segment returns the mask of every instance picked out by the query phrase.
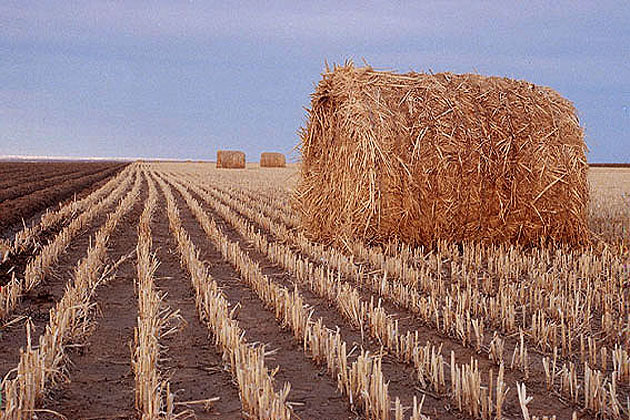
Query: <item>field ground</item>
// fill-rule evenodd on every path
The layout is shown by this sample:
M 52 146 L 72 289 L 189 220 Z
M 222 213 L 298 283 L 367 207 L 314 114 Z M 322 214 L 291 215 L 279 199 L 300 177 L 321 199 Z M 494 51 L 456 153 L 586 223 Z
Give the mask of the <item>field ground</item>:
M 7 238 L 8 258 L 0 267 L 0 377 L 2 381 L 2 419 L 48 418 L 89 419 L 171 419 L 177 418 L 222 419 L 443 419 L 630 418 L 630 168 L 592 168 L 590 223 L 595 236 L 594 249 L 509 249 L 504 247 L 443 245 L 431 252 L 395 244 L 376 248 L 350 242 L 344 249 L 313 244 L 296 229 L 299 223 L 290 206 L 290 192 L 297 179 L 297 168 L 273 169 L 218 170 L 208 163 L 135 163 L 130 165 L 72 166 L 31 166 L 27 172 L 13 164 L 0 164 L 0 237 Z M 77 198 L 57 206 L 77 192 Z
M 123 168 L 126 164 L 109 162 L 90 163 L 84 162 L 66 162 L 44 163 L 18 162 L 0 162 L 0 238 L 13 234 L 15 229 L 9 229 L 17 225 L 21 228 L 22 220 L 27 222 L 43 210 L 78 195 L 80 197 L 86 194 Z

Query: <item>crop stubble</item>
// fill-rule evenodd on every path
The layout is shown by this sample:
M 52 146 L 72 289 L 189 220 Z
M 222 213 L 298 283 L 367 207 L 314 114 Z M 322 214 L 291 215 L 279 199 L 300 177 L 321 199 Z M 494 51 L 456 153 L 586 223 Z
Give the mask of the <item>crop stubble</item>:
M 141 184 L 104 244 L 97 263 L 106 277 L 73 284 L 95 288 L 84 294 L 87 309 L 83 334 L 73 330 L 60 348 L 63 358 L 53 365 L 64 375 L 45 375 L 43 391 L 35 396 L 35 410 L 51 410 L 71 418 L 90 418 L 90 414 L 126 418 L 173 418 L 178 414 L 194 413 L 199 418 L 268 418 L 270 409 L 287 417 L 302 418 L 512 418 L 554 416 L 561 418 L 628 418 L 629 381 L 628 244 L 630 174 L 619 168 L 597 168 L 591 172 L 593 202 L 590 211 L 591 228 L 600 238 L 600 248 L 575 255 L 563 250 L 504 249 L 442 246 L 436 252 L 407 248 L 397 243 L 384 248 L 367 248 L 357 243 L 330 249 L 310 243 L 296 230 L 296 220 L 290 209 L 290 191 L 295 181 L 295 167 L 271 171 L 262 169 L 225 173 L 203 164 L 136 163 L 130 166 L 120 197 L 128 196 L 136 170 Z M 30 341 L 36 344 L 50 318 L 44 313 L 65 298 L 65 283 L 72 284 L 73 270 L 121 200 L 116 198 L 87 220 L 51 261 L 44 277 L 7 313 L 0 329 L 0 344 L 8 349 L 2 357 L 2 373 L 10 372 L 29 349 L 25 325 L 30 316 Z M 158 262 L 151 285 L 165 316 L 177 311 L 180 321 L 164 336 L 156 335 L 161 350 L 154 366 L 162 386 L 156 392 L 157 407 L 149 413 L 132 400 L 149 369 L 137 371 L 134 385 L 134 329 L 152 322 L 141 323 L 138 312 L 139 269 L 149 254 Z M 150 225 L 151 253 L 137 259 L 138 222 L 148 197 L 148 182 L 156 182 L 156 205 Z M 244 341 L 222 341 L 223 326 L 209 322 L 213 304 L 227 305 L 223 316 L 244 332 Z M 317 352 L 316 336 L 346 346 L 347 367 Z M 9 257 L 18 280 L 24 278 L 26 263 L 43 251 L 32 243 Z M 39 236 L 53 244 L 57 235 L 89 209 L 79 205 Z M 513 319 L 482 310 L 474 299 L 487 304 L 502 295 L 519 297 L 514 305 L 500 303 L 516 312 Z M 248 369 L 254 369 L 273 386 L 261 394 L 250 393 Z M 412 348 L 429 358 L 421 360 L 407 357 L 400 344 L 410 334 L 419 337 Z M 180 229 L 167 209 L 167 188 L 181 220 Z M 541 294 L 523 295 L 517 282 L 530 282 Z M 3 395 L 3 406 L 19 407 L 20 395 Z M 3 418 L 29 418 L 33 411 L 3 412 Z M 578 307 L 559 318 L 563 298 Z M 228 342 L 251 354 L 245 359 L 225 347 Z M 550 271 L 546 274 L 530 267 L 544 261 Z M 572 334 L 568 340 L 561 340 L 561 325 Z M 36 411 L 39 418 L 55 418 L 50 412 Z M 200 285 L 216 294 L 200 295 Z M 344 374 L 356 381 L 344 386 Z M 312 267 L 302 272 L 296 262 Z M 4 384 L 16 377 L 15 371 L 7 376 Z M 423 312 L 423 304 L 433 305 L 431 311 Z M 176 235 L 181 228 L 190 239 Z M 583 288 L 584 280 L 591 280 L 590 288 Z M 562 270 L 576 270 L 575 276 Z

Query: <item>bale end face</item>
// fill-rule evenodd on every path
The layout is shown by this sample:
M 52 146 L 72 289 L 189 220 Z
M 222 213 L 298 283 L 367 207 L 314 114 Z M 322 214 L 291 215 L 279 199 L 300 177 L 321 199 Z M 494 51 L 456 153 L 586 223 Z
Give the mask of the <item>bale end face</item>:
M 240 151 L 219 150 L 217 153 L 217 157 L 216 168 L 222 168 L 241 169 L 246 167 L 245 153 Z

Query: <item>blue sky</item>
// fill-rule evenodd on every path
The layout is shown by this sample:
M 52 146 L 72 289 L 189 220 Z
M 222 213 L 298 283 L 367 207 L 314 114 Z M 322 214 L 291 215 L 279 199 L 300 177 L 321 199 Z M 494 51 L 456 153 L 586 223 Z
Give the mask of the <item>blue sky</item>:
M 261 151 L 274 150 L 292 154 L 314 84 L 320 77 L 326 59 L 330 63 L 352 58 L 359 64 L 364 57 L 373 67 L 392 70 L 475 72 L 524 79 L 556 89 L 575 103 L 586 133 L 590 162 L 630 162 L 630 7 L 627 1 L 541 2 L 477 1 L 287 2 L 135 1 L 3 1 L 0 5 L 0 155 L 100 156 L 212 159 L 218 148 L 240 148 L 254 161 Z

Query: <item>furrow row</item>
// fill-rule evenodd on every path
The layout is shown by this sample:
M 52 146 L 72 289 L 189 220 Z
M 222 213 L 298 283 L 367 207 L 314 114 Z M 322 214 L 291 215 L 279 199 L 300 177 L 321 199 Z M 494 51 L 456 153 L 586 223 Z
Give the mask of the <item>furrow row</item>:
M 626 410 L 622 405 L 625 398 L 619 396 L 618 382 L 623 383 L 629 369 L 628 353 L 618 346 L 611 354 L 613 371 L 607 376 L 587 363 L 583 363 L 583 369 L 579 369 L 570 361 L 563 363 L 559 361 L 558 352 L 554 349 L 551 357 L 540 356 L 535 353 L 528 353 L 524 341 L 524 332 L 520 331 L 520 338 L 514 339 L 506 335 L 500 336 L 495 333 L 491 340 L 484 341 L 484 324 L 467 310 L 453 303 L 464 301 L 471 301 L 471 294 L 465 295 L 460 291 L 455 295 L 447 294 L 442 308 L 438 309 L 439 293 L 433 293 L 426 297 L 416 295 L 413 287 L 390 281 L 377 275 L 363 277 L 360 268 L 354 265 L 352 260 L 340 253 L 309 242 L 301 235 L 290 230 L 284 225 L 275 222 L 265 215 L 265 211 L 255 211 L 256 203 L 253 199 L 248 202 L 232 199 L 240 195 L 231 188 L 230 195 L 217 188 L 204 186 L 205 190 L 212 192 L 214 196 L 256 221 L 259 225 L 283 241 L 290 243 L 298 247 L 300 251 L 319 261 L 324 261 L 350 278 L 361 278 L 364 284 L 368 284 L 373 291 L 421 317 L 426 322 L 433 325 L 439 330 L 455 338 L 461 339 L 464 345 L 474 345 L 478 351 L 485 351 L 490 359 L 502 364 L 505 347 L 513 350 L 511 366 L 522 369 L 526 379 L 532 366 L 541 375 L 546 375 L 546 385 L 548 389 L 556 389 L 558 393 L 590 410 L 617 417 Z M 510 319 L 503 314 L 503 319 Z
M 138 179 L 138 174 L 135 169 L 127 174 L 110 194 L 88 208 L 63 229 L 51 242 L 44 246 L 39 254 L 27 264 L 22 279 L 17 279 L 14 274 L 11 280 L 5 286 L 0 289 L 0 319 L 6 318 L 18 304 L 21 296 L 37 287 L 68 246 L 71 240 L 83 230 L 98 216 L 119 199 L 132 182 L 134 178 Z
M 347 345 L 338 331 L 333 332 L 326 328 L 321 320 L 315 321 L 310 320 L 310 312 L 304 304 L 301 296 L 296 289 L 292 292 L 268 278 L 236 242 L 231 242 L 184 187 L 175 180 L 169 179 L 184 198 L 208 235 L 221 249 L 224 257 L 232 263 L 264 302 L 276 311 L 276 317 L 281 318 L 294 333 L 296 338 L 303 341 L 304 348 L 315 361 L 327 365 L 332 376 L 338 380 L 340 390 L 347 395 L 351 403 L 358 404 L 369 419 L 389 419 L 393 407 L 395 419 L 403 418 L 402 407 L 398 401 L 391 402 L 381 370 L 381 357 L 374 357 L 363 350 L 353 363 L 348 362 Z M 412 418 L 416 419 L 421 416 L 418 404 L 415 400 L 412 409 Z
M 87 251 L 87 256 L 78 263 L 72 280 L 63 296 L 50 311 L 50 320 L 44 332 L 39 338 L 39 343 L 34 348 L 30 339 L 30 331 L 26 331 L 29 336 L 26 348 L 22 350 L 18 366 L 2 382 L 2 390 L 4 394 L 5 407 L 0 418 L 4 420 L 18 420 L 31 418 L 45 390 L 60 377 L 62 368 L 65 362 L 65 348 L 70 344 L 83 339 L 90 333 L 91 317 L 94 311 L 94 298 L 97 287 L 106 280 L 108 273 L 104 266 L 109 237 L 122 219 L 134 205 L 141 187 L 141 177 L 136 177 L 133 187 L 119 204 L 114 212 L 109 215 L 107 221 L 96 234 L 93 243 Z
M 275 242 L 270 242 L 245 220 L 234 213 L 226 206 L 213 202 L 217 198 L 211 197 L 198 186 L 192 186 L 193 190 L 204 198 L 224 219 L 229 221 L 242 235 L 248 238 L 275 263 L 279 264 L 293 274 L 316 293 L 334 303 L 340 312 L 348 318 L 354 326 L 361 329 L 365 328 L 403 362 L 413 365 L 424 387 L 427 381 L 436 392 L 445 392 L 444 361 L 436 344 L 421 345 L 418 330 L 401 333 L 397 322 L 385 310 L 379 302 L 375 304 L 373 300 L 367 301 L 361 298 L 357 290 L 347 283 L 342 281 L 338 273 L 317 265 L 305 258 L 297 256 L 285 245 Z M 481 386 L 481 376 L 477 360 L 459 365 L 455 362 L 451 352 L 451 374 L 450 395 L 459 408 L 478 418 L 490 418 L 494 412 L 500 418 L 507 391 L 503 375 L 503 366 L 500 366 L 496 384 L 492 382 L 493 375 L 491 371 L 487 374 L 491 383 L 486 387 Z M 290 237 L 280 237 L 281 241 L 292 242 Z M 496 396 L 492 395 L 493 386 L 496 390 Z

